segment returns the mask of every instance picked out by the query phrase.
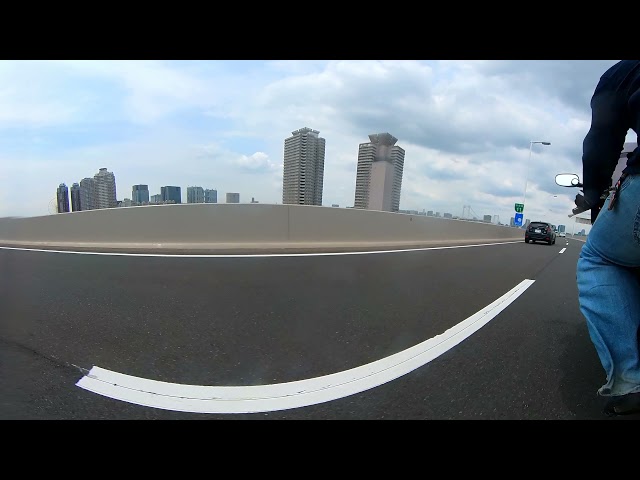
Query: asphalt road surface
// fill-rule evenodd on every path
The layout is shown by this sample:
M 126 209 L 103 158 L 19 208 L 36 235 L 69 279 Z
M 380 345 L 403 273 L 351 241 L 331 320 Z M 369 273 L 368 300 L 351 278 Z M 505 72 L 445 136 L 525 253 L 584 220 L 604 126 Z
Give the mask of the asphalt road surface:
M 582 241 L 559 239 L 555 245 L 508 242 L 502 244 L 364 254 L 227 257 L 140 256 L 58 253 L 0 248 L 0 402 L 0 419 L 195 419 L 199 420 L 348 419 L 405 419 L 428 420 L 466 419 L 631 420 L 638 417 L 604 417 L 596 391 L 605 379 L 576 300 L 575 267 Z

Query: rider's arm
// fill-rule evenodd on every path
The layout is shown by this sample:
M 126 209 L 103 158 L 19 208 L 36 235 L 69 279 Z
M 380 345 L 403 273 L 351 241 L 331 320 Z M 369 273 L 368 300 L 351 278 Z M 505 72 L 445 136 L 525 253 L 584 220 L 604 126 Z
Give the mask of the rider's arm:
M 626 107 L 627 102 L 622 91 L 617 89 L 617 82 L 605 75 L 600 80 L 591 99 L 592 120 L 590 129 L 583 142 L 583 154 L 582 158 L 583 170 L 583 188 L 585 199 L 591 205 L 597 205 L 602 192 L 611 186 L 611 177 L 619 160 L 629 126 Z

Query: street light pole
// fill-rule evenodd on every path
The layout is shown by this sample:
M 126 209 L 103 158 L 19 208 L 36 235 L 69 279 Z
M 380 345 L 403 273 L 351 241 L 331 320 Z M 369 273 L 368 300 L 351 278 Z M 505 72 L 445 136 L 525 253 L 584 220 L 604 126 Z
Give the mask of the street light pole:
M 526 166 L 525 185 L 523 199 L 523 212 L 524 210 L 524 206 L 526 198 L 526 194 L 528 181 L 528 176 L 530 160 L 531 160 L 532 148 L 533 144 L 551 145 L 551 143 L 550 142 L 542 141 L 530 141 L 530 149 L 528 161 Z

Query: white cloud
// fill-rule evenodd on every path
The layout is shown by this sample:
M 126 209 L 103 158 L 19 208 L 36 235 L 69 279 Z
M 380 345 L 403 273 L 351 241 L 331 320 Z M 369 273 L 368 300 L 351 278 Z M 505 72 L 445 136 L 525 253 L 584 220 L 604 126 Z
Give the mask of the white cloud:
M 257 152 L 249 156 L 243 155 L 238 157 L 233 160 L 233 164 L 249 171 L 259 171 L 274 170 L 279 168 L 279 166 L 270 160 L 268 155 L 263 152 Z

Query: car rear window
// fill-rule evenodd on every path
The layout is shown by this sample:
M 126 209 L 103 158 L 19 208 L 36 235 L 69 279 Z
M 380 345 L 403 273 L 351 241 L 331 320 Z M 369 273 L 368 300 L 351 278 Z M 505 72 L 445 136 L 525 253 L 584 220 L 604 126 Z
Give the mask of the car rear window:
M 530 223 L 530 228 L 547 228 L 549 227 L 548 224 L 541 223 L 537 222 L 534 222 Z

